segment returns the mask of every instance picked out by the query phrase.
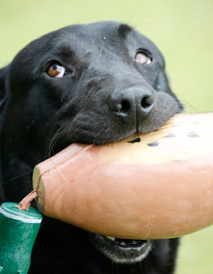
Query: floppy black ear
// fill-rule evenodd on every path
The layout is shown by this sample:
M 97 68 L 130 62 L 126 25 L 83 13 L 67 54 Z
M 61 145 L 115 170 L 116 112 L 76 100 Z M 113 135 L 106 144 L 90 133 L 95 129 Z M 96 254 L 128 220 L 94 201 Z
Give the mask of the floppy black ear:
M 167 73 L 165 72 L 167 71 L 161 70 L 160 70 L 157 80 L 156 86 L 156 90 L 158 91 L 162 91 L 167 93 L 171 93 L 170 84 L 170 80 Z
M 3 67 L 5 68 L 0 69 L 0 132 L 1 130 L 4 118 L 4 114 L 6 110 L 6 107 L 8 99 L 9 93 L 8 95 L 7 81 L 8 67 Z
M 179 108 L 178 112 L 182 112 L 184 110 L 184 106 L 179 100 L 173 91 L 171 90 L 170 85 L 170 79 L 167 72 L 162 70 L 159 74 L 156 85 L 156 90 L 158 91 L 162 91 L 171 95 L 177 102 L 179 106 Z

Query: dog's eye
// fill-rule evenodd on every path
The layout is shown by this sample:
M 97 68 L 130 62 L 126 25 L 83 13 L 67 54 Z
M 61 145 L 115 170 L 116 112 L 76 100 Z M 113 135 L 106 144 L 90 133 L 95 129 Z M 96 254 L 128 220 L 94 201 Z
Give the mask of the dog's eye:
M 146 64 L 150 64 L 152 61 L 151 56 L 150 58 L 149 54 L 144 51 L 138 51 L 135 56 L 135 59 L 137 63 Z
M 62 77 L 66 75 L 67 73 L 64 67 L 56 63 L 54 63 L 50 65 L 47 70 L 47 74 L 51 77 L 61 78 Z

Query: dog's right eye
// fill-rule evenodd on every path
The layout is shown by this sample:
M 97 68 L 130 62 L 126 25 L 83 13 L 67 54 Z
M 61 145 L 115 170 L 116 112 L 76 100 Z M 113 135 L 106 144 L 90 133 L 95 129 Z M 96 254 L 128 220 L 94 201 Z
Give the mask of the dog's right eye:
M 55 63 L 51 63 L 53 64 L 50 64 L 47 70 L 47 74 L 51 77 L 56 78 L 54 77 L 59 78 L 60 78 L 66 75 L 67 73 L 65 68 L 59 64 Z

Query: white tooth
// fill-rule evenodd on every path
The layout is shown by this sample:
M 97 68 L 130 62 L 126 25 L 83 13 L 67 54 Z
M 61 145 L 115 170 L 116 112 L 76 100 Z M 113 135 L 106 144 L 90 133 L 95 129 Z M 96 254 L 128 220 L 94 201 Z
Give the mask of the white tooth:
M 137 244 L 137 241 L 133 240 L 132 242 L 133 244 Z
M 120 241 L 120 245 L 124 245 L 126 244 L 122 241 L 121 243 Z
M 114 237 L 106 236 L 107 238 L 113 241 L 116 239 Z

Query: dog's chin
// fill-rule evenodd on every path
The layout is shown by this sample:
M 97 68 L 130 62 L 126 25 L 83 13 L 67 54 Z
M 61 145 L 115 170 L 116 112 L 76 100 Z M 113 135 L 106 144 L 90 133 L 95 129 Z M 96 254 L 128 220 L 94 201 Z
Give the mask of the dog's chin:
M 147 257 L 149 253 L 151 250 L 151 241 L 147 240 L 134 240 L 117 238 L 109 237 L 91 233 L 90 237 L 91 237 L 93 243 L 97 249 L 109 259 L 114 262 L 116 263 L 125 264 L 132 264 L 140 262 Z

